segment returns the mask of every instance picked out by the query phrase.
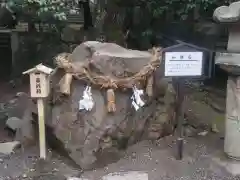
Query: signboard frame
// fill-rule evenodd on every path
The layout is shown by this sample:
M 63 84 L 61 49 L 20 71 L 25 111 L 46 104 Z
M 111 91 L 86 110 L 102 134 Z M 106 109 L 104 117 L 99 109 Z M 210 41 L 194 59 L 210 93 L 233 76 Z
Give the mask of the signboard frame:
M 180 43 L 176 45 L 168 47 L 163 49 L 163 58 L 162 62 L 164 67 L 164 76 L 167 77 L 178 78 L 176 77 L 182 78 L 194 80 L 203 80 L 212 77 L 212 76 L 214 72 L 214 66 L 215 64 L 213 60 L 213 52 L 205 48 L 199 47 L 194 45 L 179 41 Z M 203 53 L 202 60 L 202 72 L 200 76 L 165 76 L 165 53 L 169 53 L 168 52 L 190 52 L 194 53 L 195 52 L 201 52 Z

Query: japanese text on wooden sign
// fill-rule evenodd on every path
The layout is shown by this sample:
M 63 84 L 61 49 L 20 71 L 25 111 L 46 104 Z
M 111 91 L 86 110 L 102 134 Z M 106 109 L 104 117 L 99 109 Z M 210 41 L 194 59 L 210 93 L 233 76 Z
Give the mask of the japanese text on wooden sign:
M 49 94 L 49 80 L 48 75 L 47 75 L 43 73 L 31 73 L 30 76 L 30 83 L 31 97 L 38 98 L 43 98 L 48 96 Z
M 173 77 L 180 76 L 200 76 L 202 75 L 203 57 L 203 52 L 166 52 L 165 55 L 165 76 L 175 76 Z
M 36 77 L 36 94 L 41 94 L 41 81 L 39 77 Z

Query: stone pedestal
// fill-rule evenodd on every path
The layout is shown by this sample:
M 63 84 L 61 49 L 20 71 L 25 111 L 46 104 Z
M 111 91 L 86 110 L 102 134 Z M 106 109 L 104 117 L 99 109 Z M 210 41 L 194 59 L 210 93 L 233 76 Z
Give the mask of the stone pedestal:
M 227 85 L 227 91 L 226 114 L 226 124 L 225 135 L 224 150 L 229 157 L 240 160 L 240 143 L 238 139 L 240 138 L 240 58 L 239 60 L 240 52 L 240 46 L 239 42 L 240 38 L 240 22 L 239 24 L 240 16 L 240 1 L 232 3 L 228 6 L 223 6 L 219 7 L 214 11 L 213 18 L 217 21 L 221 23 L 227 23 L 229 30 L 229 37 L 228 41 L 227 52 L 217 54 L 216 60 L 216 64 L 219 64 L 223 69 L 229 73 Z
M 238 140 L 240 136 L 240 77 L 237 77 L 229 76 L 228 80 L 227 89 L 226 113 L 226 126 L 225 137 L 224 150 L 227 154 L 229 157 L 240 160 L 240 141 Z

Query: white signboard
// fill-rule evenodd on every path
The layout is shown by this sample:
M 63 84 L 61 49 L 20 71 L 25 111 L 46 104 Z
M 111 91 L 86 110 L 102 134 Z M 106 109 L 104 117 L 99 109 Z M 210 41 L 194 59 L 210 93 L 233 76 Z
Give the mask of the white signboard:
M 47 75 L 42 73 L 31 73 L 30 76 L 30 87 L 31 97 L 37 98 L 41 98 L 46 97 L 49 95 L 49 81 Z
M 202 66 L 203 56 L 203 52 L 166 52 L 165 55 L 165 76 L 201 76 L 202 74 Z

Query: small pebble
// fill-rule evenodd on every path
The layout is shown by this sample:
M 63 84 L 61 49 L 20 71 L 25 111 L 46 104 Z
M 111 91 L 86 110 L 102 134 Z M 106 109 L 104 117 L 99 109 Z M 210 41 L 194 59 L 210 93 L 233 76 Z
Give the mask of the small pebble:
M 215 133 L 219 133 L 220 131 L 218 129 L 216 124 L 214 124 L 216 123 L 212 124 L 211 131 Z
M 206 136 L 208 133 L 208 131 L 204 131 L 197 134 L 200 136 Z
M 59 171 L 56 167 L 55 169 L 54 167 L 53 172 L 58 172 Z
M 27 178 L 27 174 L 23 174 L 22 176 L 23 178 Z
M 83 180 L 80 178 L 74 177 L 70 177 L 66 180 Z
M 155 167 L 152 171 L 153 172 L 158 170 L 156 169 Z
M 17 99 L 13 99 L 9 101 L 10 104 L 14 104 L 15 103 Z

